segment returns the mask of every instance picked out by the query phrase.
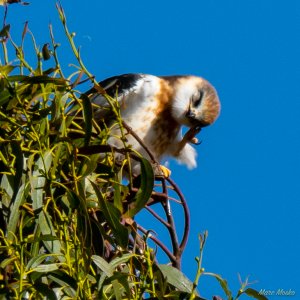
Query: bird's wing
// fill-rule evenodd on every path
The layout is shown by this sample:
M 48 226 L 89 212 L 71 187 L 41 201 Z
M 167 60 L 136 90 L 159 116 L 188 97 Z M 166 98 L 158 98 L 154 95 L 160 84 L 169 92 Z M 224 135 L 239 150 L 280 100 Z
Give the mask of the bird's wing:
M 107 94 L 113 98 L 117 98 L 118 101 L 124 101 L 128 98 L 133 94 L 138 94 L 140 89 L 141 89 L 145 79 L 145 75 L 141 74 L 125 74 L 123 75 L 115 76 L 104 80 L 99 83 L 101 87 L 105 90 Z M 103 95 L 99 93 L 95 87 L 94 87 L 85 93 L 91 100 L 91 102 L 102 107 L 108 107 L 109 105 L 106 99 Z

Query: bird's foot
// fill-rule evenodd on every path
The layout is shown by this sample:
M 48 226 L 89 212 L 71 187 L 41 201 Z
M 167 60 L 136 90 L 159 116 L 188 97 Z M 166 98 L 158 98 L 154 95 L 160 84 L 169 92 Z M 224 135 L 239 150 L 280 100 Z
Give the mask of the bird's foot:
M 161 175 L 165 177 L 165 178 L 169 178 L 171 175 L 171 170 L 166 167 L 162 165 L 159 165 L 159 167 Z

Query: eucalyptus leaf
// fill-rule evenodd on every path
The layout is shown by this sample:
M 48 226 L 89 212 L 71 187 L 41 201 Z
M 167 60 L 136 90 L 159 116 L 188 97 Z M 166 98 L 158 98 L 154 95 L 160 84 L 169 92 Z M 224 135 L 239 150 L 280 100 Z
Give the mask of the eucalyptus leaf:
M 87 146 L 89 145 L 90 140 L 92 133 L 92 127 L 93 113 L 91 101 L 87 95 L 83 94 L 82 94 L 81 98 L 83 105 L 83 114 L 84 120 L 85 136 L 85 140 L 84 145 Z
M 60 78 L 50 77 L 46 75 L 37 75 L 35 76 L 31 76 L 33 77 L 25 76 L 22 80 L 21 79 L 22 83 L 31 84 L 44 84 L 51 83 L 58 86 L 66 86 L 68 82 L 66 79 Z
M 180 291 L 190 293 L 192 293 L 193 285 L 193 283 L 180 271 L 176 268 L 172 266 L 164 264 L 159 264 L 158 267 L 163 274 L 167 281 L 169 283 L 175 287 Z
M 60 270 L 54 270 L 49 273 L 49 278 L 58 284 L 64 291 L 67 296 L 74 298 L 76 297 L 76 291 L 78 287 L 76 280 L 64 271 Z
M 12 241 L 14 238 L 13 234 L 16 232 L 16 229 L 18 225 L 20 214 L 20 206 L 25 202 L 28 195 L 30 186 L 28 182 L 22 184 L 17 193 L 12 206 L 8 224 L 7 227 L 8 235 L 8 239 Z
M 129 209 L 125 214 L 126 217 L 131 217 L 131 218 L 137 214 L 140 210 L 144 208 L 152 194 L 154 183 L 154 174 L 152 166 L 148 160 L 144 158 L 140 158 L 141 172 L 141 184 L 139 189 L 135 196 L 135 197 L 132 204 Z
M 92 261 L 96 264 L 99 269 L 105 273 L 105 275 L 109 277 L 113 275 L 114 269 L 115 268 L 106 261 L 106 260 L 99 256 L 95 255 L 92 256 Z
M 42 264 L 42 262 L 47 261 L 48 263 L 51 262 L 55 261 L 55 259 L 57 259 L 59 255 L 49 254 L 40 254 L 30 259 L 26 266 L 26 271 L 28 271 L 32 269 L 36 269 L 38 266 Z
M 227 297 L 229 300 L 233 299 L 232 294 L 228 286 L 228 285 L 227 281 L 220 276 L 220 275 L 212 273 L 203 273 L 209 276 L 211 276 L 217 279 L 217 280 L 220 284 Z
M 121 218 L 121 214 L 119 210 L 111 203 L 105 200 L 102 195 L 97 186 L 94 182 L 90 181 L 97 196 L 99 202 L 100 208 L 102 211 L 104 215 L 106 220 L 110 226 L 114 234 L 118 239 L 118 241 L 122 247 L 126 247 L 128 243 L 128 232 L 127 228 L 120 223 Z
M 268 298 L 261 294 L 257 291 L 251 288 L 248 288 L 242 293 L 245 294 L 253 298 L 260 300 L 267 300 Z
M 34 271 L 37 272 L 45 273 L 53 271 L 59 269 L 60 265 L 61 264 L 55 263 L 51 263 L 53 264 L 41 264 L 34 268 Z
M 35 289 L 41 294 L 46 298 L 44 299 L 53 300 L 57 300 L 55 293 L 48 285 L 39 281 L 36 281 L 34 284 Z
M 28 161 L 30 162 L 30 167 L 34 166 L 35 170 L 32 170 L 31 181 L 31 195 L 33 202 L 33 209 L 36 210 L 42 208 L 43 204 L 44 196 L 44 192 L 43 190 L 45 186 L 46 180 L 45 176 L 48 172 L 52 162 L 52 154 L 50 150 L 46 150 L 46 151 L 39 156 L 38 155 L 38 159 L 35 164 L 32 160 Z M 34 156 L 30 158 L 34 159 Z
M 41 211 L 39 214 L 38 218 L 38 222 L 40 230 L 43 235 L 50 235 L 54 237 L 56 236 L 55 228 L 53 224 L 50 216 L 47 211 Z M 61 245 L 60 240 L 45 240 L 47 239 L 43 240 L 43 243 L 48 250 L 52 253 L 56 254 L 60 254 L 61 250 Z M 58 256 L 59 260 L 62 262 L 66 261 L 65 260 L 64 256 Z

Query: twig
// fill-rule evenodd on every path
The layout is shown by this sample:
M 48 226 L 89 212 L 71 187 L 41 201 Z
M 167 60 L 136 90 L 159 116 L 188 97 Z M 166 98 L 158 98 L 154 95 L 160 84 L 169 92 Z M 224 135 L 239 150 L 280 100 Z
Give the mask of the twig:
M 169 232 L 171 240 L 174 256 L 175 254 L 176 259 L 174 263 L 173 264 L 176 268 L 180 269 L 181 261 L 181 253 L 179 253 L 179 247 L 177 234 L 173 216 L 171 210 L 170 202 L 168 198 L 166 201 L 162 202 L 162 205 L 164 209 L 169 225 L 167 228 Z M 165 179 L 162 180 L 163 193 L 167 193 L 167 189 Z
M 172 263 L 176 262 L 176 258 L 172 252 L 158 239 L 152 235 L 151 235 L 148 237 L 156 243 L 166 254 L 168 256 Z M 139 225 L 137 225 L 138 229 L 145 234 L 147 234 L 148 231 L 141 226 Z
M 139 137 L 132 129 L 131 127 L 126 124 L 126 122 L 122 121 L 122 124 L 124 128 L 128 131 L 128 133 L 132 135 L 144 149 L 147 153 L 152 161 L 153 162 L 157 164 L 159 164 L 156 160 L 153 154 L 148 148 L 145 144 Z
M 165 179 L 173 186 L 175 192 L 176 192 L 180 199 L 183 207 L 184 213 L 184 220 L 185 220 L 183 237 L 179 247 L 180 249 L 180 256 L 183 251 L 187 242 L 189 233 L 190 225 L 190 215 L 188 207 L 185 199 L 182 193 L 174 181 L 169 178 Z
M 144 207 L 157 219 L 164 225 L 165 225 L 165 227 L 169 228 L 170 226 L 170 224 L 168 223 L 153 210 L 149 207 L 148 206 Z

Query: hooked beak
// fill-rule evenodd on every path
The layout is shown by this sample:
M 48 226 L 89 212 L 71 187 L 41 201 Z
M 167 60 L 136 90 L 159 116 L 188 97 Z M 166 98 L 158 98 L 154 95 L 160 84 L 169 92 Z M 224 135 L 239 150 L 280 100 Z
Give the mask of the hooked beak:
M 185 116 L 189 119 L 194 120 L 196 116 L 194 112 L 189 109 L 186 113 L 186 115 Z
M 195 112 L 194 112 L 190 109 L 186 112 L 185 116 L 189 121 L 192 124 L 196 126 L 199 126 L 200 128 L 205 127 L 209 125 L 209 123 L 204 122 L 200 119 L 197 119 L 196 116 Z

